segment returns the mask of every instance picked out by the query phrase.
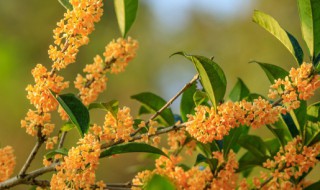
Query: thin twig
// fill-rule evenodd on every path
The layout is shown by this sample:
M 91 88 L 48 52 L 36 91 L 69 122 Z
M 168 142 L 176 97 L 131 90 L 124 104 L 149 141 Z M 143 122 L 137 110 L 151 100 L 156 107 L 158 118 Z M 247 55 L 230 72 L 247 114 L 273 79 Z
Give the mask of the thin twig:
M 175 125 L 158 130 L 153 134 L 148 135 L 148 138 L 162 134 L 170 132 L 170 131 L 179 130 L 182 128 L 187 127 L 185 126 L 189 123 L 187 122 L 176 125 Z M 109 147 L 123 143 L 124 142 L 118 141 L 116 142 L 106 144 L 108 143 L 106 143 L 101 145 L 101 149 L 105 149 Z M 131 138 L 128 142 L 131 142 L 142 139 L 144 137 L 143 133 L 142 135 L 135 136 Z
M 27 170 L 30 166 L 32 161 L 33 161 L 39 149 L 43 143 L 44 143 L 45 139 L 42 135 L 41 132 L 41 128 L 43 127 L 39 126 L 38 129 L 38 136 L 37 134 L 38 138 L 37 141 L 34 147 L 30 153 L 25 163 L 21 169 L 19 173 L 19 177 L 23 178 L 24 177 Z
M 61 135 L 60 140 L 58 145 L 58 149 L 62 148 L 63 146 L 64 141 L 66 137 L 67 133 L 65 130 Z
M 197 74 L 186 84 L 185 85 L 176 95 L 175 95 L 160 109 L 154 114 L 152 115 L 146 123 L 146 127 L 149 123 L 151 119 L 152 120 L 156 118 L 158 116 L 167 108 L 182 94 L 185 90 L 192 86 L 193 83 L 199 78 L 199 74 Z M 131 136 L 135 136 L 136 134 L 142 130 L 142 128 L 139 128 L 131 134 Z

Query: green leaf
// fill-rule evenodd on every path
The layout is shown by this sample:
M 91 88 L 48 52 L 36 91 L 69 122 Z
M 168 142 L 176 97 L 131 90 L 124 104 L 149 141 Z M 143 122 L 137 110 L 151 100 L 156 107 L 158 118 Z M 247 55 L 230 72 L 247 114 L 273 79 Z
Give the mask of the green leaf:
M 286 115 L 282 115 L 282 117 L 288 127 L 289 130 L 292 137 L 293 138 L 294 138 L 299 135 L 299 131 L 293 119 L 290 114 L 284 114 Z
M 77 127 L 78 131 L 82 137 L 83 137 L 85 133 L 87 133 L 89 126 L 90 119 L 89 114 L 89 112 L 85 105 L 83 105 L 81 101 L 73 94 L 67 94 L 57 95 L 52 91 L 50 90 L 52 94 L 56 99 L 67 114 L 72 123 Z
M 289 142 L 292 140 L 292 136 L 290 132 L 289 128 L 283 119 L 280 115 L 278 121 L 271 125 L 267 125 L 267 127 L 277 138 L 281 144 L 283 146 L 284 146 Z
M 140 102 L 144 107 L 150 111 L 150 113 L 155 113 L 163 107 L 166 103 L 167 102 L 160 97 L 152 93 L 148 92 L 144 92 L 139 94 L 131 96 L 131 98 L 136 100 Z M 166 109 L 160 113 L 159 117 L 161 121 L 164 125 L 169 126 L 174 124 L 174 116 L 171 110 L 171 109 L 168 108 Z
M 104 103 L 101 102 L 97 103 L 91 103 L 88 107 L 89 110 L 94 109 L 100 109 L 102 110 L 111 112 L 112 115 L 116 118 L 117 118 L 117 115 L 119 107 L 119 101 L 117 100 L 111 100 L 111 101 Z
M 303 189 L 306 190 L 319 190 L 320 188 L 320 180 L 318 180 L 318 181 L 310 185 Z
M 271 155 L 267 148 L 264 142 L 259 136 L 251 135 L 243 135 L 238 139 L 238 143 L 244 148 L 246 149 L 257 157 L 264 158 L 265 158 Z
M 214 107 L 216 108 L 219 103 L 222 102 L 226 91 L 226 87 L 227 83 L 225 75 L 223 71 L 219 65 L 210 59 L 203 56 L 193 55 L 189 55 L 184 52 L 178 52 L 173 54 L 174 55 L 181 55 L 193 62 L 200 76 L 200 81 Z
M 276 20 L 269 15 L 257 10 L 255 10 L 253 16 L 253 21 L 258 24 L 273 35 L 274 36 L 285 46 L 294 57 L 298 64 L 301 65 L 303 61 L 303 52 L 297 40 L 289 33 L 282 28 Z
M 274 138 L 275 139 L 269 139 L 265 141 L 265 144 L 267 148 L 270 153 L 270 156 L 273 157 L 275 156 L 280 149 L 281 144 L 280 144 L 278 139 Z
M 240 78 L 239 77 L 237 82 L 231 91 L 229 95 L 229 98 L 233 101 L 239 101 L 248 96 L 250 92 L 248 88 Z
M 180 111 L 182 119 L 185 123 L 188 120 L 187 115 L 187 114 L 191 114 L 194 113 L 195 104 L 193 100 L 193 96 L 196 90 L 196 83 L 193 83 L 189 88 L 184 91 L 181 98 L 180 107 Z
M 73 10 L 73 6 L 72 5 L 69 1 L 70 0 L 58 0 L 59 3 L 65 8 L 71 10 Z
M 59 148 L 61 149 L 56 149 L 49 152 L 45 155 L 46 159 L 48 159 L 53 158 L 56 154 L 60 154 L 66 156 L 68 155 L 68 149 L 64 148 Z
M 145 106 L 141 105 L 143 106 L 140 106 L 138 113 L 139 117 L 141 115 L 147 114 L 150 114 L 151 113 L 150 110 L 148 110 Z
M 301 24 L 301 28 L 304 40 L 306 43 L 308 47 L 310 54 L 310 56 L 315 58 L 320 52 L 320 35 L 319 37 L 320 29 L 320 8 L 319 10 L 320 5 L 320 1 L 318 0 L 298 0 L 298 5 Z
M 206 102 L 208 101 L 208 97 L 207 93 L 200 90 L 196 90 L 193 96 L 193 100 L 196 106 L 201 105 L 201 104 Z
M 256 99 L 258 99 L 260 97 L 264 99 L 267 99 L 265 97 L 260 94 L 254 93 L 250 93 L 245 99 L 250 102 L 252 102 Z
M 152 176 L 152 177 L 147 183 L 144 189 L 147 190 L 176 190 L 176 189 L 172 182 L 167 178 L 163 176 L 156 174 Z
M 67 132 L 71 130 L 75 127 L 77 127 L 71 122 L 68 122 L 64 123 L 62 127 L 59 129 L 63 132 Z
M 320 141 L 320 102 L 318 102 L 308 106 L 307 111 L 307 121 L 305 129 L 305 145 L 307 146 L 311 146 L 311 145 Z
M 239 167 L 237 171 L 237 172 L 241 172 L 250 169 L 254 168 L 252 167 L 261 166 L 265 161 L 267 159 L 259 156 L 254 155 L 252 152 L 247 151 L 239 160 Z
M 307 105 L 306 101 L 302 100 L 300 100 L 300 107 L 294 110 L 291 110 L 290 113 L 291 118 L 292 118 L 295 125 L 299 131 L 299 134 L 302 136 L 304 136 L 304 131 L 305 131 L 304 127 L 306 122 L 307 116 Z
M 240 147 L 240 146 L 238 143 L 238 139 L 243 135 L 247 135 L 249 131 L 249 127 L 245 126 L 239 126 L 239 127 L 231 129 L 228 135 L 223 138 L 223 145 L 224 155 L 226 158 L 228 154 L 231 149 L 236 153 L 239 151 Z
M 115 10 L 119 27 L 120 30 L 123 37 L 125 37 L 127 33 L 131 27 L 135 20 L 138 8 L 138 0 L 114 0 L 114 2 Z
M 117 154 L 131 153 L 134 152 L 141 152 L 157 154 L 162 155 L 168 157 L 164 152 L 157 148 L 150 145 L 143 143 L 131 142 L 129 143 L 116 145 L 109 148 L 100 153 L 100 158 L 107 157 Z
M 289 75 L 288 71 L 278 66 L 266 63 L 255 61 L 250 61 L 255 63 L 259 64 L 259 65 L 263 70 L 267 76 L 271 84 L 272 82 L 272 85 L 275 81 L 276 80 L 280 78 L 283 79 L 287 76 Z

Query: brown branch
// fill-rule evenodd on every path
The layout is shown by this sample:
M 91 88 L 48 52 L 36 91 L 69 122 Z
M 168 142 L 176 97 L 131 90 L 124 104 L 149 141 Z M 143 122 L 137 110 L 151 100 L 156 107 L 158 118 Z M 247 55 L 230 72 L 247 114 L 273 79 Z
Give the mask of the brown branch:
M 184 123 L 180 123 L 182 124 L 175 125 L 158 130 L 153 134 L 148 135 L 148 138 L 155 136 L 157 136 L 166 133 L 176 130 L 180 130 L 182 128 L 186 127 L 187 122 Z M 109 147 L 123 143 L 125 141 L 116 141 L 118 142 L 106 143 L 101 145 L 101 149 L 105 149 Z M 142 135 L 135 136 L 131 138 L 128 142 L 131 142 L 142 139 L 144 137 L 143 133 Z
M 18 176 L 20 175 L 11 178 L 5 181 L 0 183 L 0 190 L 5 189 L 6 189 L 10 188 L 19 184 L 30 184 L 30 181 L 34 180 L 37 177 L 46 173 L 50 172 L 55 171 L 55 167 L 59 164 L 57 163 L 55 163 L 47 167 L 45 167 L 38 169 L 26 174 L 22 177 Z
M 152 115 L 146 123 L 146 127 L 149 123 L 151 119 L 152 120 L 156 118 L 158 116 L 168 107 L 182 94 L 185 90 L 192 86 L 193 83 L 199 78 L 199 74 L 197 74 L 186 84 L 185 85 L 174 97 L 173 97 L 160 109 L 153 115 Z M 131 134 L 131 136 L 135 136 L 136 134 L 142 130 L 142 128 L 138 128 L 136 131 Z
M 21 169 L 18 176 L 22 178 L 24 177 L 27 170 L 30 166 L 32 161 L 33 161 L 37 153 L 41 146 L 45 141 L 45 138 L 42 136 L 41 131 L 42 127 L 40 126 L 38 126 L 38 136 L 37 134 L 38 138 L 37 141 L 34 147 L 30 153 L 25 163 Z

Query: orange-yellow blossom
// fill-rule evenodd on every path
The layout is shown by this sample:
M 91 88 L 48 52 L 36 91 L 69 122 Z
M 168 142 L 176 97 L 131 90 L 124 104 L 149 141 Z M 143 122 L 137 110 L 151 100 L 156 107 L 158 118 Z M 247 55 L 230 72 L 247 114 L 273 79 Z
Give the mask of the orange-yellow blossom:
M 47 70 L 43 65 L 39 64 L 37 64 L 35 68 L 32 70 L 32 74 L 36 83 L 33 85 L 28 85 L 26 89 L 28 93 L 27 97 L 30 101 L 30 103 L 34 105 L 37 108 L 38 112 L 47 112 L 52 111 L 56 109 L 58 105 L 58 103 L 53 96 L 50 91 L 51 90 L 56 93 L 60 93 L 63 89 L 67 88 L 69 84 L 68 82 L 63 82 L 64 78 L 56 74 L 57 73 L 52 74 L 49 72 Z
M 99 94 L 105 90 L 106 88 L 106 83 L 109 79 L 105 75 L 107 71 L 105 67 L 105 64 L 102 59 L 98 54 L 94 59 L 94 63 L 86 66 L 83 71 L 88 74 L 84 77 L 82 75 L 78 74 L 74 83 L 76 88 L 79 90 L 79 94 L 81 101 L 82 99 L 83 104 L 88 105 L 97 99 Z
M 246 125 L 251 127 L 256 128 L 260 127 L 266 124 L 272 124 L 278 120 L 278 115 L 280 111 L 279 107 L 274 107 L 266 100 L 259 97 L 252 102 L 249 102 L 245 100 L 238 102 L 227 102 L 217 106 L 217 109 L 215 111 L 214 107 L 209 108 L 209 107 L 200 105 L 195 108 L 195 115 L 188 115 L 188 121 L 186 127 L 186 129 L 189 133 L 192 136 L 202 143 L 212 142 L 214 140 L 220 140 L 226 135 L 228 135 L 230 130 L 241 125 Z
M 29 112 L 28 110 L 27 115 L 24 120 L 21 120 L 21 126 L 22 128 L 26 128 L 26 132 L 30 135 L 35 136 L 37 135 L 39 129 L 41 130 L 41 134 L 44 136 L 48 136 L 53 132 L 55 125 L 50 123 L 51 118 L 51 114 L 49 113 L 44 113 L 40 114 L 36 111 L 29 109 Z
M 285 77 L 285 79 L 279 79 L 275 80 L 275 82 L 271 87 L 269 91 L 269 98 L 274 99 L 279 95 L 282 99 L 283 104 L 289 112 L 292 109 L 296 109 L 301 105 L 299 100 L 307 100 L 314 95 L 315 90 L 319 88 L 320 86 L 319 74 L 316 74 L 313 69 L 313 65 L 310 63 L 303 63 L 298 69 L 292 68 L 289 73 L 289 76 Z
M 71 148 L 68 153 L 68 156 L 65 156 L 61 164 L 56 167 L 57 173 L 53 175 L 50 184 L 52 190 L 70 189 L 85 189 L 90 190 L 92 185 L 95 185 L 95 171 L 99 163 L 99 158 L 101 151 L 100 147 L 100 143 L 95 136 L 91 134 L 88 134 L 83 138 L 78 141 L 78 146 Z
M 0 182 L 7 180 L 13 173 L 15 165 L 16 165 L 16 158 L 13 153 L 14 150 L 13 149 L 11 146 L 7 146 L 1 149 L 0 150 Z
M 103 0 L 70 0 L 70 2 L 74 9 L 68 11 L 64 14 L 64 18 L 57 23 L 57 28 L 53 30 L 54 36 L 53 35 L 55 45 L 50 45 L 48 50 L 49 56 L 53 62 L 53 68 L 59 70 L 65 68 L 69 64 L 75 62 L 76 56 L 79 50 L 79 47 L 88 43 L 89 41 L 88 35 L 94 30 L 94 23 L 99 22 L 103 12 L 102 5 L 103 7 Z
M 130 61 L 136 56 L 136 52 L 138 47 L 138 42 L 130 37 L 127 38 L 129 39 L 118 38 L 115 42 L 115 40 L 112 41 L 106 46 L 105 51 L 103 54 L 105 57 L 105 61 L 108 65 L 109 64 L 111 74 L 112 73 L 118 73 L 123 72 L 126 67 L 127 66 L 129 61 Z

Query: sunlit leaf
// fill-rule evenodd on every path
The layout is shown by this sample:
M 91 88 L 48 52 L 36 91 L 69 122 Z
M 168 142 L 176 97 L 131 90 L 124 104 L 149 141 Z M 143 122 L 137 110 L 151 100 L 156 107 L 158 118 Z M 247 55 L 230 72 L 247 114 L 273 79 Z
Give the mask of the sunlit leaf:
M 200 90 L 196 90 L 193 96 L 193 100 L 195 104 L 196 106 L 197 104 L 197 106 L 202 104 L 203 103 L 207 102 L 208 101 L 208 97 L 207 93 Z
M 70 0 L 58 0 L 59 3 L 65 8 L 71 10 L 73 10 L 73 6 L 72 5 L 69 1 Z
M 263 70 L 267 76 L 271 84 L 272 82 L 272 85 L 275 81 L 276 80 L 280 78 L 280 79 L 284 79 L 285 77 L 289 75 L 288 71 L 278 66 L 267 63 L 265 63 L 257 61 L 250 61 L 258 64 Z
M 250 92 L 248 88 L 240 78 L 238 78 L 237 83 L 235 85 L 232 89 L 229 95 L 229 98 L 233 101 L 239 101 L 248 96 Z
M 262 27 L 269 32 L 281 42 L 289 51 L 292 54 L 299 65 L 302 64 L 303 60 L 303 52 L 298 42 L 294 37 L 294 36 L 289 33 L 283 29 L 275 19 L 269 15 L 257 10 L 255 10 L 253 16 L 253 21 L 258 24 Z
M 46 159 L 49 159 L 54 157 L 55 155 L 60 154 L 65 156 L 68 155 L 68 149 L 64 148 L 59 148 L 61 149 L 56 149 L 49 152 L 45 155 Z
M 308 47 L 310 54 L 311 57 L 315 58 L 319 55 L 320 51 L 320 35 L 319 37 L 320 29 L 320 8 L 319 10 L 320 5 L 320 1 L 318 0 L 298 0 L 298 5 L 301 24 L 301 28 L 304 40 L 306 43 Z
M 307 111 L 307 121 L 305 129 L 305 145 L 309 146 L 320 141 L 320 102 L 318 102 L 308 106 Z
M 61 131 L 66 132 L 70 131 L 71 130 L 76 127 L 72 122 L 68 122 L 64 123 L 62 127 L 60 129 Z
M 120 30 L 123 37 L 125 37 L 127 33 L 131 27 L 135 20 L 138 8 L 138 4 L 139 4 L 138 0 L 114 0 L 115 10 L 119 27 Z
M 176 189 L 172 182 L 167 178 L 163 176 L 156 174 L 152 176 L 152 177 L 147 183 L 144 189 L 147 190 L 176 190 Z
M 219 103 L 223 101 L 226 90 L 226 87 L 227 83 L 225 75 L 223 71 L 219 65 L 210 59 L 203 56 L 193 55 L 189 55 L 184 52 L 178 52 L 173 54 L 174 55 L 181 55 L 193 62 L 200 76 L 200 81 L 214 107 L 216 108 Z
M 108 102 L 103 103 L 105 102 L 103 102 L 91 103 L 88 107 L 89 110 L 94 109 L 99 109 L 103 110 L 108 111 L 116 118 L 117 118 L 117 115 L 119 107 L 119 101 L 117 100 L 112 100 Z

